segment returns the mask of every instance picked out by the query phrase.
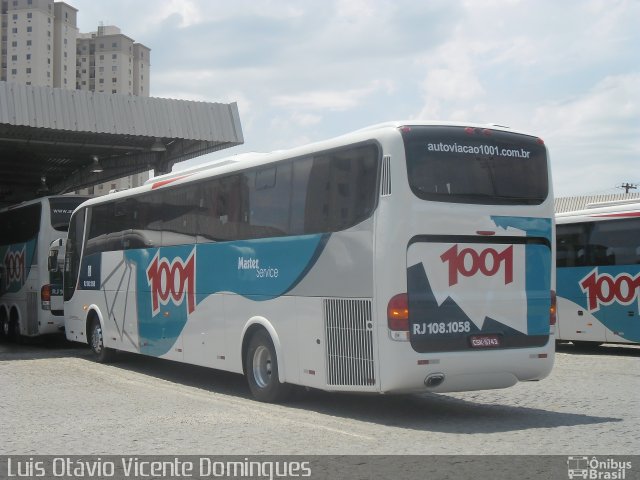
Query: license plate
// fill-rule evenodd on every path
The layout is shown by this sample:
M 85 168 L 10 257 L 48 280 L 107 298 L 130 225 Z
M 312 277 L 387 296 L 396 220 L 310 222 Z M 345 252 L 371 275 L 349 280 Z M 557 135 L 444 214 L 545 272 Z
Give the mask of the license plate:
M 469 337 L 470 339 L 470 344 L 472 348 L 496 348 L 501 346 L 501 339 L 499 335 L 473 335 Z

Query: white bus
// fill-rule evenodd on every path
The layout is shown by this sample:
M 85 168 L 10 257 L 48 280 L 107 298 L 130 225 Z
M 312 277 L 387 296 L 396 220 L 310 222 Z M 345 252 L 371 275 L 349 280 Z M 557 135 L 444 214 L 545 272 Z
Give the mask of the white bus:
M 75 208 L 88 198 L 75 196 L 52 196 L 27 202 L 0 211 L 0 336 L 6 339 L 18 341 L 23 336 L 31 337 L 51 333 L 61 333 L 64 326 L 64 319 L 62 311 L 62 302 L 51 305 L 51 296 L 60 295 L 62 290 L 62 274 L 54 274 L 50 277 L 47 266 L 47 255 L 51 242 L 67 230 L 71 214 Z
M 558 325 L 558 340 L 571 342 L 579 346 L 597 346 L 603 343 L 640 343 L 639 299 L 640 295 L 640 203 L 637 199 L 632 202 L 617 202 L 594 204 L 585 210 L 563 213 L 556 215 L 557 229 Z
M 261 401 L 282 401 L 292 384 L 332 391 L 381 392 L 440 392 L 499 388 L 545 377 L 552 368 L 554 353 L 553 200 L 546 147 L 541 139 L 501 127 L 411 121 L 374 126 L 338 138 L 282 152 L 232 157 L 213 165 L 159 177 L 138 188 L 91 200 L 74 212 L 69 232 L 64 291 L 67 339 L 88 343 L 102 362 L 110 359 L 116 350 L 140 353 L 245 374 L 252 394 Z

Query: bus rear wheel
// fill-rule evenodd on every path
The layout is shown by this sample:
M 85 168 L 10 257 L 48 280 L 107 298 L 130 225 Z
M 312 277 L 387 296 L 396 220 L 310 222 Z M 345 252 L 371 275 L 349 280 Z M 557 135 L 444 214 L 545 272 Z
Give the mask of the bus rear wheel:
M 3 317 L 0 317 L 0 340 L 8 340 L 10 335 L 9 324 L 9 323 L 5 316 L 1 316 Z
M 113 360 L 115 354 L 115 350 L 105 347 L 104 345 L 102 328 L 98 319 L 95 317 L 91 323 L 91 327 L 89 333 L 88 342 L 96 358 L 99 363 L 107 363 Z
M 291 395 L 292 389 L 291 385 L 279 382 L 277 355 L 273 343 L 269 334 L 264 330 L 259 330 L 253 334 L 250 340 L 245 359 L 246 374 L 249 387 L 252 394 L 259 401 L 270 403 L 276 403 L 284 401 Z

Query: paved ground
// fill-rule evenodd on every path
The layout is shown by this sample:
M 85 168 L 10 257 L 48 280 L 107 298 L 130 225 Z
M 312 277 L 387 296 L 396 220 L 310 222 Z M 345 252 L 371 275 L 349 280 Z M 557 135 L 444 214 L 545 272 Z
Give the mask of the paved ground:
M 0 454 L 181 454 L 490 454 L 631 455 L 640 451 L 640 348 L 605 346 L 594 352 L 577 351 L 571 346 L 560 348 L 553 374 L 543 382 L 520 384 L 510 389 L 456 394 L 395 396 L 359 396 L 311 392 L 286 405 L 266 405 L 251 400 L 243 377 L 212 370 L 122 353 L 118 362 L 107 366 L 95 363 L 87 349 L 62 342 L 52 344 L 19 346 L 0 344 Z

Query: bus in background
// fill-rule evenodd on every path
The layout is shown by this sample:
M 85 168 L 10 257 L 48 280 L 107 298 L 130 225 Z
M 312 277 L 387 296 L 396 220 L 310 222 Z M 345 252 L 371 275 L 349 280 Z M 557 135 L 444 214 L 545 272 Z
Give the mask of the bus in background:
M 49 275 L 48 266 L 48 253 L 51 242 L 68 230 L 69 220 L 74 209 L 89 197 L 71 196 L 51 196 L 23 203 L 0 211 L 0 338 L 18 341 L 22 335 L 31 337 L 51 333 L 60 333 L 64 326 L 64 320 L 61 303 L 51 306 L 51 295 L 60 295 L 62 286 L 62 277 L 61 273 Z
M 252 393 L 258 400 L 272 402 L 286 399 L 292 384 L 332 391 L 371 392 L 441 392 L 500 388 L 544 378 L 552 369 L 554 350 L 553 200 L 546 147 L 540 138 L 495 126 L 410 121 L 378 125 L 333 139 L 286 151 L 237 157 L 152 179 L 141 187 L 87 201 L 72 216 L 67 244 L 64 289 L 67 339 L 89 343 L 99 361 L 108 361 L 118 349 L 245 374 Z
M 557 247 L 558 312 L 558 341 L 570 341 L 578 346 L 597 346 L 603 343 L 640 343 L 639 299 L 640 295 L 640 201 L 636 200 L 592 204 L 585 210 L 561 213 L 556 215 Z

